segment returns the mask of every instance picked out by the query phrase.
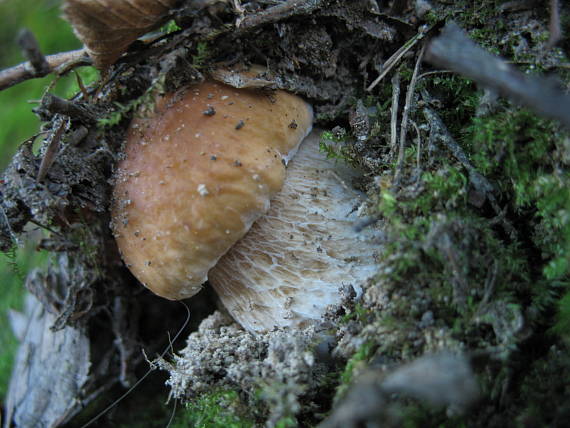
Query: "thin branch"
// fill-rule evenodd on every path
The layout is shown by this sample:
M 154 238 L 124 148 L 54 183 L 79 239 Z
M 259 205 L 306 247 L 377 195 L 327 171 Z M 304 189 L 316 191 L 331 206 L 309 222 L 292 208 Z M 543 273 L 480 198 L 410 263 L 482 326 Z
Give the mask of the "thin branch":
M 394 157 L 395 150 L 397 143 L 398 138 L 397 135 L 397 122 L 399 106 L 400 88 L 400 73 L 396 72 L 392 79 L 392 95 L 391 118 L 391 132 L 390 147 L 391 157 Z
M 450 21 L 444 28 L 439 36 L 431 40 L 426 51 L 426 60 L 438 66 L 450 69 L 475 81 L 545 116 L 558 120 L 570 128 L 570 96 L 566 95 L 554 80 L 526 75 L 508 64 L 504 60 L 489 53 L 472 41 L 460 27 Z
M 481 174 L 477 170 L 471 163 L 460 145 L 456 142 L 439 116 L 434 110 L 426 106 L 424 109 L 424 114 L 430 125 L 440 141 L 462 165 L 468 172 L 469 176 L 469 180 L 477 192 L 485 196 L 489 201 L 498 219 L 507 233 L 514 239 L 517 235 L 516 230 L 506 218 L 504 211 L 500 206 L 495 196 L 492 184 Z
M 418 80 L 421 80 L 429 76 L 439 74 L 445 74 L 454 73 L 453 71 L 449 70 L 433 70 L 421 74 L 418 78 Z
M 394 185 L 398 187 L 401 176 L 401 172 L 403 167 L 407 132 L 408 122 L 410 111 L 413 107 L 413 99 L 416 85 L 421 63 L 424 55 L 425 45 L 421 49 L 416 62 L 412 76 L 406 95 L 406 101 L 404 106 L 400 128 L 399 152 L 394 180 Z
M 383 70 L 379 76 L 365 89 L 370 92 L 374 87 L 378 85 L 380 82 L 400 60 L 403 56 L 419 42 L 426 34 L 426 32 L 419 32 L 396 51 L 383 65 Z
M 94 123 L 97 119 L 95 113 L 86 105 L 76 102 L 63 99 L 50 93 L 46 93 L 42 99 L 40 107 L 34 111 L 44 110 L 52 114 L 61 114 L 69 117 L 73 119 L 77 119 L 85 123 Z
M 76 66 L 83 65 L 89 65 L 91 62 L 83 48 L 78 50 L 55 54 L 45 57 L 45 61 L 49 67 L 44 70 L 36 70 L 30 61 L 18 65 L 4 70 L 0 71 L 0 91 L 4 90 L 21 82 L 31 79 L 44 77 L 52 72 L 57 71 L 59 67 L 72 63 Z
M 57 120 L 60 122 L 58 126 L 51 136 L 45 152 L 41 162 L 36 180 L 38 182 L 42 182 L 46 176 L 49 169 L 55 160 L 56 157 L 59 150 L 61 139 L 66 129 L 69 125 L 69 119 L 65 119 L 60 116 Z
M 50 67 L 45 57 L 41 51 L 38 43 L 35 37 L 31 31 L 25 29 L 20 31 L 17 41 L 25 56 L 30 63 L 35 73 L 45 75 L 50 72 Z
M 247 15 L 240 21 L 239 30 L 246 30 L 263 25 L 275 23 L 283 19 L 298 15 L 308 15 L 325 4 L 328 0 L 288 0 L 262 12 L 247 16 Z
M 550 15 L 549 28 L 550 36 L 547 45 L 550 49 L 559 42 L 562 38 L 562 33 L 560 20 L 559 5 L 559 0 L 550 0 Z
M 420 130 L 418 126 L 414 121 L 410 120 L 410 122 L 414 128 L 416 132 L 417 140 L 417 145 L 416 164 L 416 168 L 419 175 L 419 171 L 421 171 L 421 151 L 422 147 L 421 142 L 421 134 Z

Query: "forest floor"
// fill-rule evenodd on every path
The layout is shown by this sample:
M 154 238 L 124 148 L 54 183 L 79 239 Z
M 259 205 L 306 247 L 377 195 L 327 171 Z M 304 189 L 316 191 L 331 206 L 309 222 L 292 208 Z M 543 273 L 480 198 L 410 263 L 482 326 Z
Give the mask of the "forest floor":
M 570 80 L 567 35 L 550 46 L 557 27 L 568 28 L 570 12 L 565 4 L 556 18 L 548 8 L 529 1 L 412 2 L 406 7 L 379 7 L 376 1 L 347 2 L 313 0 L 275 11 L 291 2 L 246 2 L 245 16 L 229 5 L 197 9 L 185 1 L 154 41 L 135 44 L 112 68 L 105 82 L 97 81 L 80 90 L 69 102 L 85 109 L 79 114 L 53 110 L 45 99 L 37 111 L 45 132 L 39 151 L 24 143 L 4 173 L 0 195 L 2 248 L 13 252 L 13 236 L 24 235 L 30 220 L 46 229 L 40 248 L 50 252 L 50 267 L 29 275 L 25 285 L 46 310 L 34 314 L 57 343 L 73 346 L 79 357 L 69 362 L 79 375 L 47 412 L 37 414 L 37 385 L 12 385 L 6 411 L 23 427 L 31 416 L 46 426 L 81 426 L 95 416 L 146 372 L 148 361 L 168 345 L 186 319 L 186 308 L 144 292 L 120 261 L 109 226 L 109 182 L 130 118 L 160 91 L 167 92 L 200 79 L 220 60 L 268 64 L 275 72 L 274 85 L 303 95 L 315 108 L 323 153 L 357 169 L 360 177 L 353 185 L 368 196 L 361 229 L 374 228 L 384 235 L 376 274 L 362 286 L 363 294 L 356 299 L 350 293 L 326 315 L 326 323 L 301 331 L 276 331 L 254 337 L 217 310 L 216 298 L 209 289 L 187 302 L 192 316 L 172 350 L 153 361 L 151 376 L 97 423 L 115 426 L 165 426 L 173 406 L 163 404 L 170 391 L 178 407 L 173 426 L 339 426 L 563 426 L 570 417 L 570 196 L 568 115 L 564 111 Z M 43 157 L 62 130 L 66 149 L 59 152 L 40 185 L 36 179 Z M 17 376 L 34 375 L 46 368 L 17 356 Z M 252 351 L 247 357 L 236 358 L 235 346 Z M 154 393 L 166 381 L 161 397 Z

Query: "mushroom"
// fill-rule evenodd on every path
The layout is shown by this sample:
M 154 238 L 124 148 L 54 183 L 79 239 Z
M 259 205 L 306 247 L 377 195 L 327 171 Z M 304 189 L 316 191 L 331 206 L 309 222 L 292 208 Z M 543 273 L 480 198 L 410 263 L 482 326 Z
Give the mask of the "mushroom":
M 128 132 L 124 159 L 119 163 L 113 195 L 112 226 L 123 260 L 138 280 L 155 293 L 169 299 L 183 299 L 196 294 L 208 278 L 231 315 L 248 331 L 263 331 L 278 326 L 299 326 L 321 318 L 327 306 L 340 301 L 339 287 L 350 283 L 356 288 L 374 272 L 375 233 L 363 233 L 357 240 L 351 226 L 356 217 L 354 192 L 348 191 L 334 163 L 318 152 L 318 136 L 312 133 L 286 171 L 287 164 L 312 126 L 312 108 L 300 98 L 280 90 L 268 92 L 251 89 L 237 89 L 221 83 L 207 81 L 159 99 L 152 116 L 133 119 Z
M 267 93 L 246 89 L 237 89 L 218 83 L 208 81 L 159 99 L 153 116 L 135 118 L 130 126 L 125 147 L 125 159 L 119 164 L 114 191 L 112 214 L 115 237 L 124 261 L 134 275 L 156 294 L 169 299 L 184 299 L 197 293 L 207 278 L 207 273 L 224 253 L 247 232 L 255 220 L 268 210 L 270 199 L 281 189 L 285 176 L 285 162 L 292 155 L 312 126 L 312 108 L 301 99 L 283 91 Z
M 361 197 L 346 184 L 354 174 L 347 168 L 343 168 L 319 151 L 320 136 L 314 130 L 304 141 L 288 166 L 286 179 L 282 190 L 272 199 L 269 211 L 254 223 L 250 231 L 229 250 L 209 273 L 209 281 L 232 316 L 249 331 L 261 331 L 277 327 L 302 327 L 313 321 L 319 321 L 329 305 L 338 304 L 341 299 L 340 288 L 351 285 L 359 294 L 364 282 L 376 273 L 380 238 L 379 232 L 373 229 L 366 229 L 357 234 L 353 228 L 358 219 L 357 207 L 362 204 Z

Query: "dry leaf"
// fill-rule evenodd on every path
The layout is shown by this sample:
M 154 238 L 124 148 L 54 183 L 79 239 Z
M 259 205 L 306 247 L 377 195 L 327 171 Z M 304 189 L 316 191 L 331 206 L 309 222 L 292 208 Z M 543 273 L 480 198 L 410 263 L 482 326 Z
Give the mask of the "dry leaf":
M 169 10 L 176 4 L 177 0 L 66 0 L 63 5 L 64 16 L 71 24 L 77 37 L 83 42 L 89 55 L 97 68 L 103 69 L 114 63 L 118 58 L 137 38 L 162 24 Z

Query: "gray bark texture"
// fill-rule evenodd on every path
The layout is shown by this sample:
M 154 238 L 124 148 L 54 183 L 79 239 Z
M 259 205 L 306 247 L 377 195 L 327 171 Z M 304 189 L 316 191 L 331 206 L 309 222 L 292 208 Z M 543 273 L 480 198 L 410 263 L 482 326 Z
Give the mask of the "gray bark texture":
M 23 335 L 17 356 L 8 392 L 7 412 L 3 427 L 8 427 L 9 421 L 20 427 L 55 427 L 65 422 L 81 408 L 81 403 L 78 398 L 89 377 L 90 361 L 90 350 L 89 341 L 83 329 L 67 326 L 55 332 L 50 329 L 57 317 L 47 311 L 35 297 L 28 295 L 24 317 L 19 320 L 25 320 L 24 329 L 18 329 Z

